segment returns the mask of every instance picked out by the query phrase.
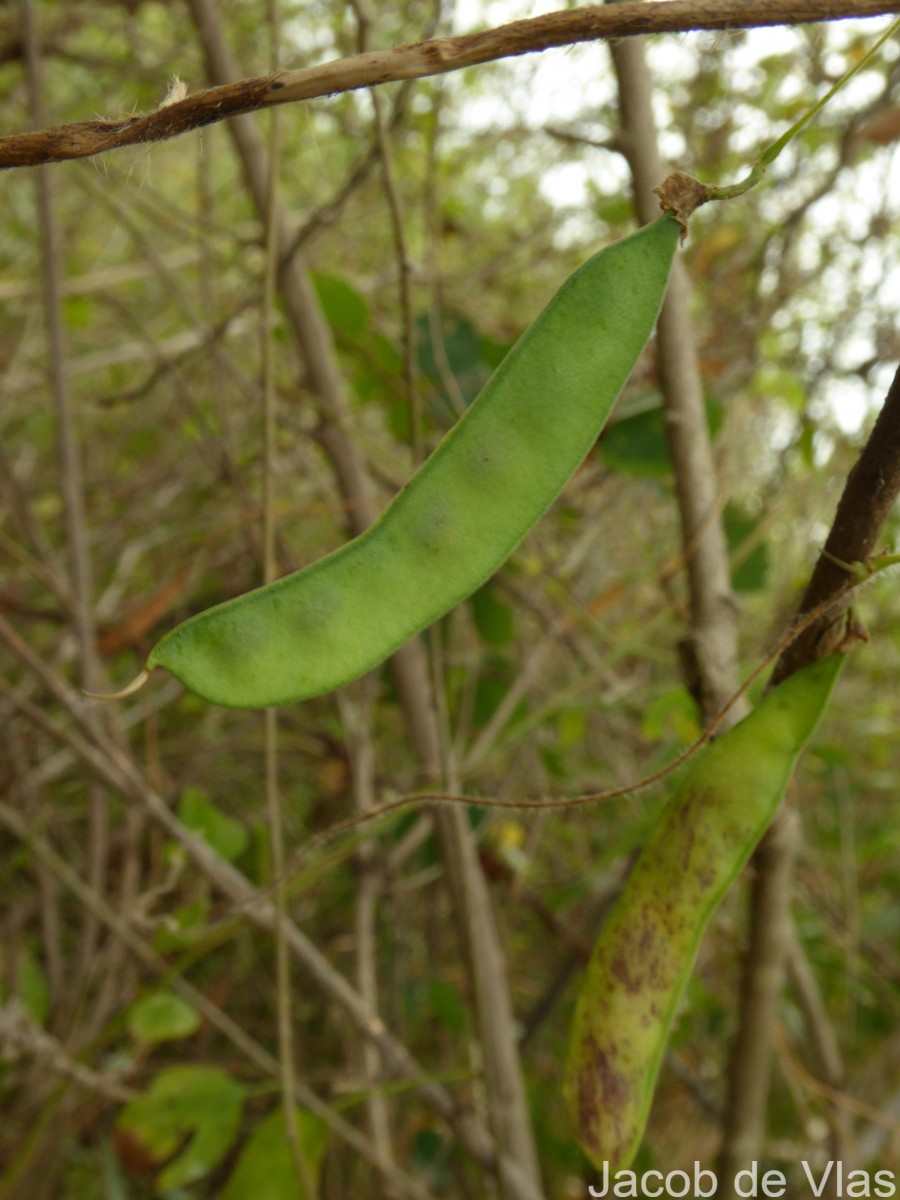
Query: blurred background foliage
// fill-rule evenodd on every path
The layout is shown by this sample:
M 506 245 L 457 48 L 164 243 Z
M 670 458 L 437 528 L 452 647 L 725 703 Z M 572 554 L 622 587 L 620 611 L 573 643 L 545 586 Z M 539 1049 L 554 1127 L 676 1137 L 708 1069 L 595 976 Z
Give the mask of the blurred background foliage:
M 151 643 L 178 620 L 261 582 L 260 323 L 262 232 L 223 125 L 184 138 L 50 169 L 63 284 L 68 383 L 81 448 L 98 651 L 111 687 L 135 675 Z M 892 45 L 783 155 L 767 188 L 696 216 L 686 248 L 707 400 L 724 494 L 746 674 L 788 620 L 900 353 L 899 56 Z M 685 612 L 677 521 L 652 356 L 646 356 L 623 395 L 616 418 L 556 506 L 491 583 L 441 622 L 435 657 L 457 773 L 473 796 L 570 795 L 625 783 L 666 764 L 698 734 L 698 713 L 678 671 Z M 20 998 L 31 1022 L 31 1049 L 0 1068 L 0 1197 L 110 1198 L 294 1196 L 276 1090 L 180 997 L 101 933 L 87 962 L 79 958 L 87 915 L 68 887 L 8 832 L 0 836 L 2 996 Z M 606 49 L 593 45 L 383 89 L 414 279 L 415 361 L 431 447 L 566 275 L 592 251 L 634 225 Z M 795 786 L 805 826 L 795 890 L 796 923 L 846 1062 L 847 1115 L 862 1166 L 900 1169 L 899 626 L 889 577 L 859 600 L 873 640 L 856 654 Z M 470 809 L 504 940 L 547 1196 L 584 1195 L 585 1165 L 566 1128 L 558 1086 L 575 981 L 606 904 L 661 802 L 643 793 L 621 802 L 538 816 Z M 398 267 L 367 93 L 286 107 L 281 116 L 280 198 L 309 258 L 350 393 L 355 436 L 387 500 L 412 471 Z M 77 681 L 76 646 L 64 590 L 66 551 L 44 318 L 33 172 L 5 173 L 0 231 L 0 610 L 61 677 Z M 664 153 L 675 166 L 714 183 L 742 177 L 758 151 L 865 50 L 882 24 L 871 22 L 653 40 L 649 46 Z M 270 1049 L 276 1047 L 273 946 L 234 914 L 169 841 L 111 794 L 106 893 L 113 902 L 129 876 L 129 918 L 170 965 Z M 268 879 L 260 715 L 213 708 L 157 677 L 113 715 L 137 763 L 182 819 L 258 884 Z M 434 840 L 428 831 L 381 883 L 377 923 L 381 1015 L 436 1078 L 467 1095 L 478 1088 L 479 1059 L 465 974 Z M 195 92 L 206 84 L 195 31 L 182 5 L 138 0 L 39 3 L 48 124 L 154 109 L 175 73 Z M 746 888 L 736 888 L 706 939 L 653 1111 L 643 1165 L 681 1166 L 713 1154 L 745 918 Z M 347 522 L 280 307 L 274 316 L 278 367 L 278 570 L 292 571 L 341 543 Z M 0 790 L 85 878 L 91 874 L 86 765 L 2 702 Z M 329 696 L 280 712 L 280 767 L 290 850 L 354 809 L 344 710 Z M 810 1072 L 804 1012 L 788 987 L 777 1051 L 769 1150 L 776 1166 L 816 1158 L 834 1111 Z M 298 976 L 294 1006 L 299 1072 L 351 1122 L 364 1098 L 358 1039 L 332 1003 Z M 357 859 L 335 848 L 306 862 L 292 888 L 291 912 L 336 968 L 352 971 Z M 482 1195 L 450 1133 L 400 1088 L 389 1093 L 396 1158 L 440 1195 Z M 379 801 L 420 784 L 390 680 L 384 670 L 349 691 L 369 726 Z M 293 68 L 356 51 L 354 15 L 340 0 L 284 1 L 282 61 Z M 430 0 L 381 0 L 372 39 L 378 48 L 536 11 L 529 3 L 441 8 Z M 300 1134 L 325 1196 L 382 1196 L 376 1175 L 301 1112 Z M 0 14 L 0 93 L 7 132 L 30 127 L 19 21 L 13 5 Z M 221 22 L 246 76 L 267 70 L 269 37 L 258 0 L 222 0 Z M 4 676 L 64 724 L 68 720 L 45 687 L 2 650 Z M 39 1029 L 60 1040 L 92 1080 L 82 1083 L 37 1049 Z M 383 863 L 420 818 L 413 811 L 370 836 Z M 585 81 L 578 103 L 562 75 Z

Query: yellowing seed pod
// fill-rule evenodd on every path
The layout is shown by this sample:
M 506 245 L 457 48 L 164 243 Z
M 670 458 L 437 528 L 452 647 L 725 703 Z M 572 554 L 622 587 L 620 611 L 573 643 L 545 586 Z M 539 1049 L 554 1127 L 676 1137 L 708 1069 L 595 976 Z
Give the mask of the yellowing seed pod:
M 845 658 L 837 653 L 799 672 L 765 695 L 758 707 L 720 739 L 704 747 L 677 778 L 672 797 L 637 860 L 624 889 L 599 936 L 578 997 L 565 1072 L 564 1090 L 567 1107 L 579 1142 L 598 1168 L 607 1163 L 611 1172 L 628 1168 L 639 1148 L 671 1026 L 708 921 L 771 822 L 801 751 L 820 720 Z

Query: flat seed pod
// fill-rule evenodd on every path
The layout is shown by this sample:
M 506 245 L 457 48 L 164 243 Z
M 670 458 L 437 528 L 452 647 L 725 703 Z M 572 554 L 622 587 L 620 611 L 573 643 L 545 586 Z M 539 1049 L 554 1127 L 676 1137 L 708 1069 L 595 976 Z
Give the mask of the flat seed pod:
M 565 1100 L 580 1144 L 599 1169 L 607 1162 L 610 1172 L 628 1169 L 639 1147 L 673 1020 L 710 918 L 773 819 L 801 751 L 816 728 L 840 672 L 845 657 L 837 653 L 802 670 L 768 693 L 755 710 L 718 740 L 705 746 L 679 776 L 671 799 L 638 858 L 621 895 L 599 936 L 577 1000 L 564 1081 Z
M 200 696 L 221 705 L 252 708 L 297 701 L 330 691 L 367 672 L 481 586 L 501 565 L 548 508 L 593 445 L 654 326 L 661 305 L 679 233 L 678 221 L 667 215 L 601 251 L 576 271 L 508 354 L 477 399 L 376 522 L 361 535 L 318 562 L 275 582 L 199 614 L 167 634 L 151 651 L 146 667 L 164 667 Z

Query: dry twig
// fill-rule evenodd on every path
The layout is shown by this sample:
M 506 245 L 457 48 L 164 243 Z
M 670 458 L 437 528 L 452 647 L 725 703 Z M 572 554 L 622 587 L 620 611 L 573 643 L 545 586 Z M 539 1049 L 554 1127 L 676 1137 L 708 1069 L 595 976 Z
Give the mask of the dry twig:
M 701 30 L 715 31 L 839 20 L 890 14 L 900 10 L 897 0 L 630 0 L 614 6 L 589 6 L 521 20 L 481 32 L 432 40 L 352 56 L 313 67 L 233 82 L 161 106 L 151 113 L 114 120 L 90 120 L 38 131 L 14 134 L 0 140 L 0 168 L 21 167 L 91 156 L 128 145 L 156 142 L 270 105 L 297 102 L 391 82 L 439 75 L 496 60 L 589 41 Z

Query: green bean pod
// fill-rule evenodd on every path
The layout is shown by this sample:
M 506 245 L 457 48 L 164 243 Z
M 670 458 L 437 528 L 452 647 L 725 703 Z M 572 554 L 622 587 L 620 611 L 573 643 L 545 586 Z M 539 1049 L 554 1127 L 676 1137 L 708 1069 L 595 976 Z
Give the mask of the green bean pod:
M 662 302 L 680 227 L 668 214 L 601 251 L 576 271 L 513 347 L 476 400 L 370 529 L 326 557 L 280 580 L 198 614 L 164 636 L 147 658 L 147 668 L 165 667 L 190 690 L 217 704 L 252 709 L 300 700 L 328 692 L 367 672 L 481 586 L 501 565 L 554 500 L 592 446 L 652 330 Z
M 579 1142 L 598 1169 L 627 1170 L 639 1148 L 671 1026 L 708 922 L 775 815 L 799 755 L 820 719 L 845 659 L 837 653 L 802 670 L 768 693 L 755 710 L 718 740 L 705 746 L 676 778 L 671 798 L 640 854 L 619 899 L 599 935 L 577 1002 L 564 1078 L 565 1101 Z

